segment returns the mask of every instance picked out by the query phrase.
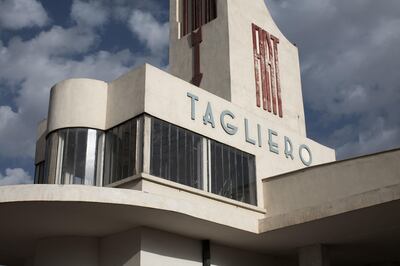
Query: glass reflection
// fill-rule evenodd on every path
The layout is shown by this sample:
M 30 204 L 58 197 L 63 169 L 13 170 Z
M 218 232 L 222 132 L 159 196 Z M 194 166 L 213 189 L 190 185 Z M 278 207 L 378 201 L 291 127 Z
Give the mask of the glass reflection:
M 211 141 L 211 192 L 228 198 L 229 198 L 254 205 L 257 205 L 256 188 L 255 157 L 252 155 L 212 140 Z
M 48 139 L 47 145 L 46 166 L 46 183 L 72 184 L 97 185 L 97 181 L 102 179 L 102 171 L 98 170 L 102 168 L 102 156 L 97 156 L 99 150 L 103 150 L 104 134 L 102 131 L 92 129 L 74 128 L 64 129 L 51 133 Z
M 202 164 L 203 160 L 202 155 L 203 151 L 202 146 L 202 137 L 199 135 L 154 118 L 152 118 L 151 147 L 150 170 L 150 174 L 172 181 L 195 188 L 202 189 L 203 187 L 203 173 Z

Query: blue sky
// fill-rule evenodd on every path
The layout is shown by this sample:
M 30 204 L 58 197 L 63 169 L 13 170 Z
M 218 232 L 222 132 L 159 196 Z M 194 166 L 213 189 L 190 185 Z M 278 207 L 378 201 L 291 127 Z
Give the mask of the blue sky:
M 86 77 L 109 81 L 145 62 L 164 68 L 168 65 L 168 0 L 91 0 L 0 0 L 0 185 L 31 182 L 34 168 L 33 164 L 36 124 L 47 115 L 49 91 L 52 85 L 61 80 L 73 77 Z M 305 104 L 308 136 L 337 150 L 338 158 L 342 159 L 400 147 L 400 16 L 400 0 L 377 1 L 373 0 L 267 0 L 267 5 L 280 28 L 299 48 L 302 67 L 303 93 Z

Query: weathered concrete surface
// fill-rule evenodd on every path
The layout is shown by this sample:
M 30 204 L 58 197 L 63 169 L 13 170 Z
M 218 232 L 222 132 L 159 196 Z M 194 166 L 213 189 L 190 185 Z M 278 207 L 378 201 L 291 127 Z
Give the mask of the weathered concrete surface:
M 343 208 L 343 211 L 354 209 L 354 205 L 342 206 L 346 203 L 355 202 L 360 208 L 363 204 L 368 207 L 368 199 L 370 199 L 372 205 L 396 199 L 398 195 L 398 187 L 400 184 L 400 150 L 396 150 L 363 157 L 314 167 L 269 178 L 263 179 L 264 193 L 264 203 L 268 213 L 268 217 L 299 211 L 306 208 L 317 208 L 320 206 L 326 206 L 333 205 L 332 208 Z M 332 212 L 331 207 L 328 211 Z M 377 198 L 376 195 L 382 195 Z

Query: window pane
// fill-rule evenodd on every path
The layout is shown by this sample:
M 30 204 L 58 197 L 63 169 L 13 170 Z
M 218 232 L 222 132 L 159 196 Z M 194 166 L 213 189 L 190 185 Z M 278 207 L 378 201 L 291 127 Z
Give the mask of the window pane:
M 255 157 L 250 155 L 249 156 L 248 162 L 249 164 L 249 191 L 250 193 L 249 198 L 249 202 L 254 205 L 258 204 L 257 203 L 256 186 L 256 176 L 255 161 Z
M 160 176 L 161 172 L 161 140 L 162 134 L 161 129 L 161 125 L 160 121 L 153 119 L 152 122 L 151 143 L 151 161 L 150 166 L 151 164 L 151 170 L 150 168 L 151 174 L 152 174 L 156 176 Z
M 229 165 L 230 173 L 229 172 L 231 186 L 230 193 L 230 198 L 233 199 L 237 199 L 237 185 L 236 178 L 237 180 L 236 173 L 237 175 L 236 158 L 235 149 L 231 148 L 230 149 L 229 151 L 230 163 Z
M 177 182 L 180 183 L 185 184 L 186 172 L 186 166 L 187 162 L 186 157 L 187 159 L 186 150 L 186 133 L 183 129 L 179 129 L 178 132 L 178 156 L 179 160 L 178 171 L 178 178 Z
M 242 153 L 241 151 L 237 151 L 236 154 L 236 161 L 237 185 L 236 190 L 237 192 L 236 199 L 240 201 L 243 201 L 243 193 L 244 195 L 243 188 L 244 185 L 243 180 L 243 158 Z
M 178 182 L 178 131 L 177 127 L 173 126 L 171 126 L 170 133 L 170 147 L 169 151 L 170 165 L 170 174 L 169 178 L 171 181 Z
M 243 161 L 243 192 L 242 201 L 247 202 L 249 202 L 249 172 L 248 161 L 248 157 L 244 155 L 242 155 Z
M 59 133 L 55 132 L 48 137 L 46 147 L 46 158 L 45 162 L 46 166 L 46 171 L 45 176 L 41 181 L 41 183 L 47 183 L 51 184 L 55 183 L 56 175 L 57 164 L 58 150 L 58 134 Z
M 62 171 L 61 178 L 63 184 L 71 184 L 73 183 L 73 179 L 75 167 L 74 165 L 75 161 L 75 155 L 76 137 L 77 133 L 76 130 L 72 129 L 70 130 L 65 130 L 65 135 L 62 136 L 66 138 L 64 139 L 63 140 L 63 145 L 64 149 L 63 150 L 63 155 L 61 159 L 60 158 L 61 167 Z
M 103 157 L 103 152 L 98 149 L 103 149 L 103 144 L 100 145 L 98 139 L 104 135 L 103 131 L 91 129 L 75 128 L 68 129 L 64 129 L 54 132 L 49 135 L 46 150 L 46 170 L 45 177 L 47 180 L 42 182 L 48 183 L 75 184 L 96 185 L 97 168 L 102 168 Z
M 129 164 L 128 169 L 128 176 L 132 176 L 135 174 L 136 166 L 135 168 L 136 160 L 136 145 L 137 125 L 137 120 L 134 120 L 129 123 L 130 125 L 129 145 L 129 156 L 128 154 L 129 159 L 128 164 Z
M 222 145 L 216 143 L 215 148 L 216 149 L 215 152 L 215 176 L 212 176 L 213 183 L 214 181 L 215 183 L 215 190 L 211 192 L 218 194 L 218 195 L 222 195 L 223 193 L 222 189 L 223 187 L 223 162 L 222 149 Z
M 202 137 L 189 131 L 182 129 L 170 124 L 154 118 L 152 118 L 151 147 L 151 151 L 150 174 L 189 186 L 196 188 L 202 188 L 202 154 L 203 150 L 202 145 Z
M 251 155 L 223 144 L 211 141 L 211 179 L 212 187 L 211 192 L 222 196 L 255 205 L 257 204 L 256 189 L 255 157 Z
M 44 170 L 45 164 L 45 162 L 44 161 L 37 164 L 36 163 L 35 170 L 35 174 L 34 183 L 37 184 L 43 184 L 44 182 L 45 168 Z
M 186 138 L 186 146 L 185 144 L 186 152 L 186 160 L 187 160 L 186 164 L 184 184 L 189 186 L 193 186 L 192 183 L 192 167 L 193 161 L 192 163 L 193 158 L 192 153 L 193 148 L 192 139 L 192 135 L 188 132 L 187 131 Z
M 75 151 L 75 159 L 74 166 L 75 164 L 73 184 L 84 184 L 86 165 L 86 157 L 87 145 L 88 137 L 87 130 L 82 129 L 78 129 L 77 132 L 75 142 L 76 140 Z
M 120 132 L 121 140 L 120 142 L 121 144 L 120 156 L 121 160 L 121 176 L 118 178 L 127 177 L 129 176 L 129 168 L 131 156 L 130 153 L 130 147 L 131 131 L 130 122 L 127 122 L 127 123 L 121 126 L 121 134 Z
M 121 125 L 109 130 L 106 134 L 105 145 L 106 146 L 105 153 L 104 183 L 105 185 L 113 183 L 132 176 L 137 173 L 136 160 L 136 147 L 137 149 L 136 140 L 138 119 L 133 119 Z
M 202 156 L 203 146 L 202 138 L 198 135 L 193 135 L 193 148 L 194 146 L 193 155 L 193 170 L 195 181 L 195 187 L 200 189 L 203 187 L 202 168 L 202 164 L 203 160 Z
M 162 134 L 161 141 L 162 141 L 161 148 L 161 171 L 160 175 L 165 178 L 169 180 L 169 145 L 170 147 L 169 138 L 169 125 L 166 123 L 162 123 L 161 127 L 162 132 L 160 133 Z
M 222 196 L 230 198 L 230 194 L 232 184 L 231 183 L 230 173 L 229 164 L 230 164 L 229 159 L 229 147 L 224 145 L 223 148 L 223 184 L 221 190 L 221 194 Z
M 97 132 L 94 130 L 88 130 L 87 135 L 86 157 L 85 171 L 84 184 L 89 185 L 94 185 L 95 183 L 96 158 L 97 154 L 96 148 L 97 144 Z

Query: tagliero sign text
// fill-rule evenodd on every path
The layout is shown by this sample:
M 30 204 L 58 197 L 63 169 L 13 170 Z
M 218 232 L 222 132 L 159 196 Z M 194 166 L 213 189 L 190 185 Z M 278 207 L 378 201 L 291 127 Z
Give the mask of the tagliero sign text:
M 312 166 L 312 153 L 310 148 L 306 144 L 299 145 L 296 150 L 292 141 L 288 136 L 284 136 L 284 147 L 280 147 L 277 141 L 279 137 L 279 133 L 277 131 L 270 129 L 264 132 L 261 125 L 257 124 L 257 133 L 251 132 L 250 123 L 248 119 L 244 118 L 243 124 L 244 128 L 245 141 L 252 145 L 258 145 L 261 149 L 263 146 L 262 138 L 263 134 L 267 134 L 268 142 L 268 147 L 269 152 L 279 155 L 283 148 L 283 153 L 287 159 L 295 160 L 297 153 L 302 163 L 306 166 Z M 239 129 L 238 125 L 235 121 L 235 114 L 228 110 L 224 110 L 217 117 L 223 130 L 229 135 L 236 135 Z M 216 117 L 213 111 L 211 103 L 209 101 L 203 116 L 203 124 L 207 126 L 216 127 Z M 187 97 L 189 97 L 191 101 L 191 119 L 196 121 L 196 104 L 199 100 L 199 97 L 191 93 L 187 93 Z M 226 121 L 233 121 L 230 123 Z

